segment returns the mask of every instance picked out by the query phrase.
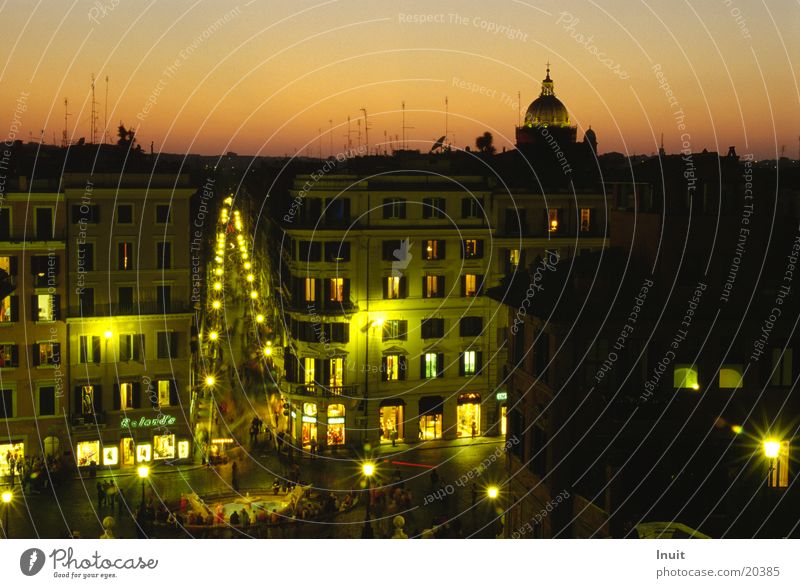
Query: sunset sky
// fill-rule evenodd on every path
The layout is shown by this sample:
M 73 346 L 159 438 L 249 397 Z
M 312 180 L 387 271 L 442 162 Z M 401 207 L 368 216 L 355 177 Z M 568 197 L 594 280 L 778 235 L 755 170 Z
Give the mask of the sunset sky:
M 729 145 L 760 158 L 774 158 L 785 145 L 786 155 L 797 159 L 800 116 L 797 57 L 800 53 L 798 4 L 790 1 L 557 1 L 553 0 L 416 2 L 208 0 L 185 1 L 83 0 L 9 0 L 0 4 L 4 43 L 0 63 L 1 136 L 6 139 L 15 109 L 21 121 L 20 139 L 44 133 L 46 143 L 60 142 L 64 124 L 64 98 L 69 98 L 69 132 L 73 140 L 90 135 L 90 75 L 95 73 L 100 128 L 105 121 L 105 77 L 109 75 L 108 125 L 136 126 L 141 145 L 169 152 L 278 155 L 343 149 L 348 115 L 352 117 L 353 144 L 362 107 L 369 112 L 371 145 L 401 133 L 401 102 L 405 100 L 408 147 L 424 149 L 445 132 L 444 99 L 449 99 L 449 131 L 456 146 L 474 145 L 474 137 L 489 129 L 498 148 L 511 146 L 518 117 L 517 92 L 522 92 L 522 113 L 537 95 L 549 59 L 557 96 L 567 105 L 580 139 L 589 124 L 597 132 L 600 152 L 649 153 L 656 151 L 663 131 L 667 152 L 678 152 L 685 132 L 694 150 L 726 151 Z M 686 130 L 680 132 L 672 112 L 682 107 Z M 672 107 L 660 82 L 668 82 L 675 96 Z M 660 64 L 663 78 L 659 79 L 652 68 Z M 20 97 L 28 110 L 19 112 Z

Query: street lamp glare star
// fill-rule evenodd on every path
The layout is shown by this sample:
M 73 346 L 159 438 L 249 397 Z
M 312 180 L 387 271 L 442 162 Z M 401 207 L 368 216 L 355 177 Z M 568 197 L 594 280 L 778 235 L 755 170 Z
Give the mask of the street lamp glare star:
M 264 315 L 262 314 L 258 314 L 255 318 L 256 322 L 260 324 L 264 322 Z
M 216 341 L 218 338 L 219 334 L 215 331 L 211 331 L 209 334 L 209 339 L 213 341 Z
M 373 463 L 367 462 L 362 465 L 362 473 L 368 478 L 372 476 L 375 472 L 375 466 Z
M 210 375 L 205 378 L 205 382 L 207 386 L 214 386 L 216 382 L 216 380 L 214 376 Z
M 148 477 L 149 475 L 149 471 L 150 471 L 148 466 L 142 465 L 137 468 L 137 472 L 139 477 L 143 479 Z
M 255 290 L 254 290 L 250 292 L 250 295 L 251 299 L 255 299 L 258 298 L 258 292 Z
M 222 289 L 222 285 L 221 282 L 215 282 L 213 285 L 214 290 L 219 291 Z
M 768 439 L 763 442 L 763 447 L 764 453 L 767 458 L 773 459 L 779 457 L 781 445 L 780 442 L 773 439 Z
M 11 491 L 4 491 L 2 494 L 2 502 L 6 504 L 10 503 L 12 499 L 13 496 Z
M 113 335 L 113 332 L 110 330 L 106 330 L 104 333 L 105 340 L 106 339 L 111 339 Z
M 487 489 L 487 496 L 491 499 L 495 499 L 498 497 L 499 493 L 499 488 L 496 486 L 489 486 Z
M 212 303 L 212 308 L 216 310 L 220 309 L 221 307 L 221 302 L 218 300 L 214 300 Z

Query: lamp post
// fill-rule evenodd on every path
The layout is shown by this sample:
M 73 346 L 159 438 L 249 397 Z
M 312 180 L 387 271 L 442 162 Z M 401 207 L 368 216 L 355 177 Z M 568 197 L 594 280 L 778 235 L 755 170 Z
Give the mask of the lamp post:
M 486 495 L 487 495 L 490 512 L 490 521 L 496 517 L 496 512 L 495 505 L 500 496 L 500 491 L 498 487 L 499 486 L 491 485 L 486 488 Z M 493 522 L 490 530 L 494 538 L 499 534 L 494 523 Z
M 5 537 L 8 538 L 10 537 L 9 530 L 9 507 L 12 500 L 13 495 L 10 490 L 7 490 L 2 493 L 2 498 L 4 513 L 4 519 L 3 528 Z
M 369 380 L 371 371 L 369 363 L 370 358 L 369 353 L 369 346 L 372 327 L 382 328 L 384 322 L 384 318 L 378 318 L 368 321 L 365 331 L 365 356 L 364 371 L 365 375 L 364 380 L 364 392 L 363 396 L 364 408 L 364 442 L 368 441 L 368 414 Z
M 370 462 L 365 462 L 362 466 L 362 472 L 366 479 L 366 485 L 367 489 L 366 498 L 366 511 L 365 524 L 362 533 L 362 539 L 370 539 L 374 538 L 374 532 L 371 525 L 371 479 L 375 472 L 375 465 Z
M 149 476 L 149 466 L 143 465 L 138 467 L 138 475 L 141 480 L 141 508 L 144 509 L 145 503 L 145 482 Z

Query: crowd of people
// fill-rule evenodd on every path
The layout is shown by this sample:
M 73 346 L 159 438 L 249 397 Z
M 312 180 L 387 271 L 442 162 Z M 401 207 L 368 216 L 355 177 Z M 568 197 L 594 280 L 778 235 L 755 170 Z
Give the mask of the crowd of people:
M 49 456 L 45 459 L 39 456 L 25 456 L 8 451 L 5 457 L 8 468 L 7 473 L 7 484 L 13 487 L 18 481 L 24 493 L 37 493 L 49 487 L 51 483 L 58 484 L 63 474 L 61 465 L 54 457 Z

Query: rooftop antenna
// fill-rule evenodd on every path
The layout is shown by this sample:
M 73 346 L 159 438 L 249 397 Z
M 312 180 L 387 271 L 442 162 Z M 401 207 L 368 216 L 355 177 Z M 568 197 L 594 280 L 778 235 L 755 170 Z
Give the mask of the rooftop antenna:
M 108 105 L 109 79 L 108 75 L 106 75 L 105 80 L 105 93 L 104 116 L 104 122 L 103 143 L 106 144 L 108 137 L 108 113 L 107 109 Z
M 385 130 L 383 131 L 384 139 L 384 146 L 383 144 L 384 150 L 384 155 L 388 154 L 387 153 L 387 131 Z
M 330 152 L 329 154 L 332 158 L 333 154 L 333 137 L 332 133 L 333 129 L 333 123 L 332 119 L 329 119 L 329 150 Z
M 347 133 L 348 134 L 344 135 L 347 139 L 346 148 L 347 152 L 351 150 L 351 120 L 349 115 L 348 114 L 347 121 Z
M 406 126 L 405 121 L 405 101 L 402 101 L 402 138 L 403 136 L 402 142 L 403 150 L 407 150 L 406 136 L 405 131 L 408 129 L 415 129 L 411 126 Z
M 64 100 L 65 111 L 64 118 L 64 128 L 62 138 L 62 147 L 69 147 L 68 134 L 68 116 L 71 116 L 68 112 L 68 100 L 66 97 Z
M 448 98 L 449 97 L 445 96 L 445 137 L 449 136 L 448 135 L 448 123 L 449 107 Z
M 318 149 L 319 159 L 322 160 L 322 139 L 321 128 L 319 128 L 318 131 Z
M 96 124 L 97 118 L 95 94 L 95 77 L 93 73 L 91 75 L 91 102 L 92 100 L 91 109 L 90 136 L 90 140 L 92 144 L 96 144 Z
M 362 144 L 361 139 L 361 119 L 357 119 L 357 136 L 358 148 L 360 152 Z
M 366 140 L 366 154 L 369 155 L 369 139 L 368 134 L 369 126 L 366 107 L 359 109 L 363 112 L 364 116 L 365 142 Z
M 518 89 L 518 127 L 521 127 L 521 93 Z

